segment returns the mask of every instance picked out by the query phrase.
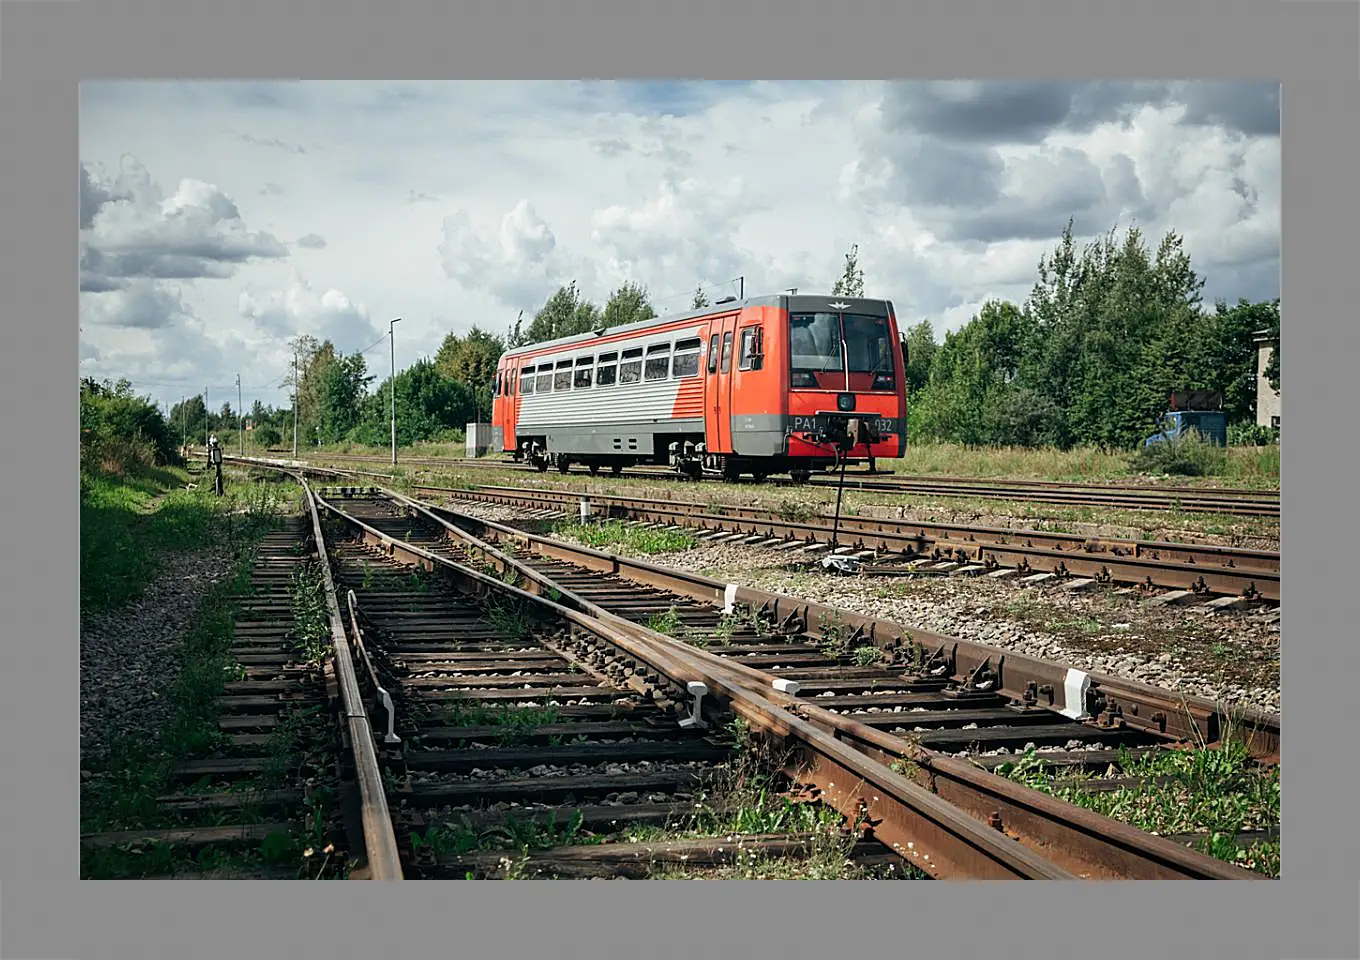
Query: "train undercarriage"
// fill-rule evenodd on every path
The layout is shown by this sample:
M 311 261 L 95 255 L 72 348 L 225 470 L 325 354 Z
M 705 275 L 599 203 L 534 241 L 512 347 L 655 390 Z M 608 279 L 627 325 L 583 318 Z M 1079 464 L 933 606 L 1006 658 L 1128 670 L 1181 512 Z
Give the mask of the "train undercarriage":
M 745 475 L 760 483 L 775 474 L 787 474 L 797 483 L 806 482 L 813 473 L 833 469 L 836 465 L 835 458 L 769 457 L 746 457 L 708 452 L 703 442 L 689 439 L 669 442 L 664 449 L 653 451 L 649 454 L 616 456 L 552 451 L 541 439 L 525 439 L 512 455 L 513 462 L 529 464 L 542 473 L 554 468 L 565 475 L 574 466 L 585 467 L 593 477 L 606 469 L 614 476 L 619 476 L 625 468 L 639 465 L 672 467 L 680 477 L 697 480 L 706 477 L 735 481 Z

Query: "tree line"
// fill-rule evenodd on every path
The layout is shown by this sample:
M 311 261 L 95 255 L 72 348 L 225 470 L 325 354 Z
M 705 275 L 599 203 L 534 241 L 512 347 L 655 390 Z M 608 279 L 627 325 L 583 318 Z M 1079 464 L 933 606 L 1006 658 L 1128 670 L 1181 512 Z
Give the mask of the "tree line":
M 1153 251 L 1136 227 L 1117 239 L 1113 231 L 1077 250 L 1070 220 L 1055 248 L 1038 262 L 1038 278 L 1024 303 L 990 300 L 964 326 L 938 340 L 928 318 L 906 329 L 910 440 L 983 445 L 1132 447 L 1153 430 L 1174 388 L 1220 392 L 1230 424 L 1254 423 L 1256 364 L 1255 333 L 1263 331 L 1277 343 L 1267 375 L 1279 389 L 1279 301 L 1201 304 L 1202 278 L 1196 273 L 1180 236 L 1170 231 Z M 602 307 L 583 297 L 574 280 L 552 293 L 525 326 L 522 312 L 504 335 L 473 326 L 464 334 L 448 333 L 437 352 L 377 384 L 362 353 L 341 354 L 330 341 L 303 335 L 292 340 L 298 367 L 287 376 L 298 410 L 255 402 L 248 414 L 251 447 L 291 446 L 296 419 L 299 448 L 350 441 L 375 446 L 389 443 L 392 394 L 396 394 L 397 443 L 461 439 L 467 422 L 490 420 L 495 367 L 505 350 L 657 317 L 646 287 L 629 281 L 612 292 Z M 88 436 L 138 438 L 155 461 L 166 463 L 184 437 L 200 440 L 210 432 L 234 445 L 237 417 L 229 403 L 212 413 L 201 394 L 173 406 L 165 418 L 148 398 L 136 398 L 129 383 L 84 381 L 81 386 L 82 446 Z M 858 246 L 851 247 L 830 295 L 861 298 L 866 293 Z M 690 297 L 693 310 L 710 305 L 702 285 Z
M 1131 448 L 1154 430 L 1175 389 L 1217 391 L 1236 436 L 1260 440 L 1255 421 L 1257 354 L 1255 336 L 1262 332 L 1277 343 L 1266 375 L 1279 390 L 1280 301 L 1202 304 L 1203 278 L 1196 273 L 1180 236 L 1169 231 L 1153 251 L 1137 227 L 1117 239 L 1113 231 L 1077 250 L 1069 222 L 1054 250 L 1040 259 L 1037 280 L 1023 304 L 991 300 L 966 324 L 937 342 L 928 319 L 908 329 L 909 438 L 983 445 Z

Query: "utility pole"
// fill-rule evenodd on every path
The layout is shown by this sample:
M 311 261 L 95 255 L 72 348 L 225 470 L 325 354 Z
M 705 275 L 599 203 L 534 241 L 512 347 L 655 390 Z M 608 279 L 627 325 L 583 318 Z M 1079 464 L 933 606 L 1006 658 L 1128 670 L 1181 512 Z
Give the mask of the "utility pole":
M 298 441 L 297 437 L 298 429 L 298 396 L 299 392 L 298 369 L 298 356 L 295 348 L 294 363 L 294 395 L 293 402 L 294 410 L 293 455 L 294 459 L 297 459 L 298 449 Z
M 238 435 L 240 456 L 244 457 L 244 429 L 240 375 L 236 374 L 236 384 L 238 388 Z
M 182 446 L 187 452 L 187 397 L 182 394 L 181 405 L 182 437 Z
M 210 409 L 208 405 L 208 387 L 205 386 L 204 394 L 205 420 L 205 447 L 208 443 L 210 434 Z
M 389 382 L 391 397 L 391 424 L 392 464 L 394 468 L 397 462 L 396 447 L 395 402 L 395 365 L 394 342 L 394 325 L 402 318 L 396 318 L 389 321 L 389 334 L 391 358 L 391 378 Z

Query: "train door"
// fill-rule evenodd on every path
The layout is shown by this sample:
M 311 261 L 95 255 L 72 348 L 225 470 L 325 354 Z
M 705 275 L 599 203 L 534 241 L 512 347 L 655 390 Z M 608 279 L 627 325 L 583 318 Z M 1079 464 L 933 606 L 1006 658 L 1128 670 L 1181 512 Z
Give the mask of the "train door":
M 501 408 L 503 412 L 499 425 L 502 430 L 502 451 L 514 448 L 514 424 L 516 420 L 516 408 L 518 401 L 518 378 L 517 363 L 516 359 L 511 359 L 506 365 L 502 387 L 502 401 Z
M 732 453 L 731 407 L 732 371 L 736 317 L 732 315 L 715 319 L 710 325 L 706 355 L 705 378 L 705 432 L 709 453 Z

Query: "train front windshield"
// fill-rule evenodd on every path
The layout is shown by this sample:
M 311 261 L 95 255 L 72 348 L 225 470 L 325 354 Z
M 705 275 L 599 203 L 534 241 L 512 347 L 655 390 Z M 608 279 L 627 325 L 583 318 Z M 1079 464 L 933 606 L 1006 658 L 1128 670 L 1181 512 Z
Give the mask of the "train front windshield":
M 851 392 L 879 391 L 892 392 L 895 388 L 895 376 L 888 319 L 880 316 L 834 313 L 790 314 L 791 387 L 796 388 L 824 389 Z

